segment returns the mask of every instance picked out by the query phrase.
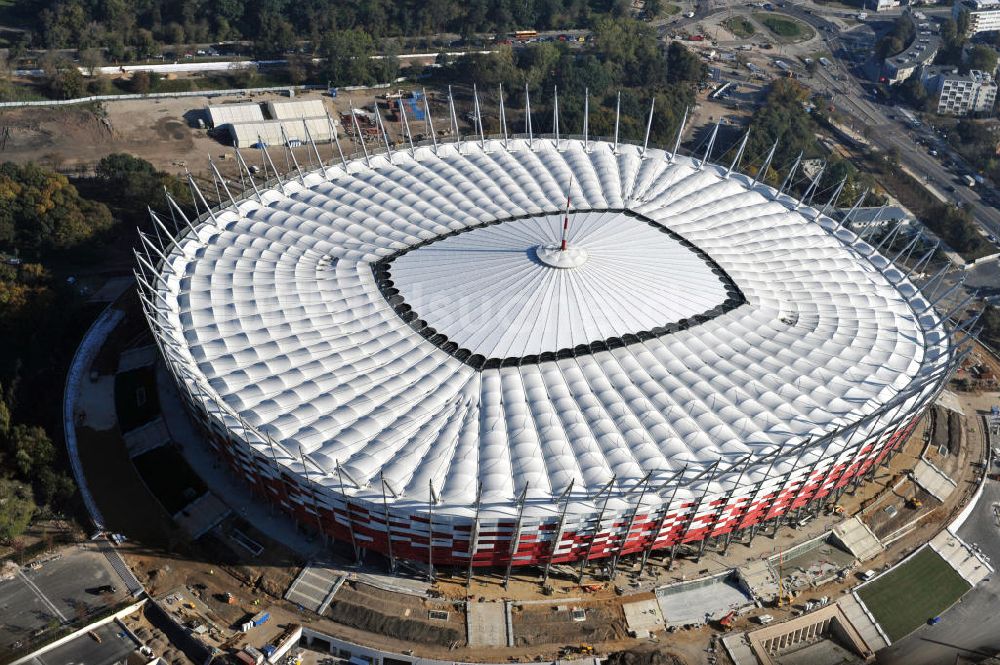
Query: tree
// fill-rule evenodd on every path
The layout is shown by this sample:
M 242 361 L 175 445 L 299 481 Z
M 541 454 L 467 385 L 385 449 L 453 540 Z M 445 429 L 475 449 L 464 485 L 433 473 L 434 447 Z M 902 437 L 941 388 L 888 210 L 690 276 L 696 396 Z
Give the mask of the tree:
M 983 44 L 975 44 L 969 52 L 968 59 L 968 65 L 969 69 L 986 72 L 992 75 L 996 71 L 998 55 L 996 51 L 992 48 Z
M 706 71 L 704 63 L 681 43 L 673 41 L 668 48 L 667 57 L 668 73 L 667 80 L 672 83 L 684 82 L 695 83 L 699 82 L 704 78 Z
M 27 479 L 32 477 L 43 468 L 47 467 L 55 458 L 55 448 L 43 427 L 18 424 L 12 428 L 8 442 L 8 449 L 12 456 L 15 466 L 23 478 Z
M 89 48 L 82 50 L 79 54 L 80 66 L 86 70 L 87 75 L 92 77 L 98 74 L 98 70 L 104 63 L 103 55 L 100 49 L 94 48 Z
M 374 44 L 370 35 L 358 29 L 331 32 L 325 35 L 320 48 L 320 56 L 325 59 L 322 76 L 334 86 L 365 84 L 373 83 L 371 68 L 371 57 L 374 53 Z
M 35 484 L 37 491 L 37 499 L 43 504 L 54 507 L 67 505 L 75 494 L 76 488 L 74 481 L 65 472 L 58 472 L 49 467 L 44 467 L 37 475 Z
M 124 203 L 131 214 L 146 217 L 146 207 L 162 200 L 162 192 L 166 189 L 175 198 L 189 195 L 183 183 L 176 177 L 158 170 L 146 160 L 124 153 L 114 153 L 101 159 L 95 167 L 95 175 L 112 194 L 109 198 Z
M 32 499 L 30 488 L 25 484 L 15 480 L 0 478 L 0 541 L 8 543 L 22 534 L 26 529 L 37 508 Z
M 63 176 L 46 170 L 34 164 L 19 165 L 8 162 L 0 164 L 0 249 L 11 251 L 18 249 L 24 257 L 35 257 L 45 251 L 69 249 L 111 227 L 113 221 L 109 210 L 103 205 L 82 198 L 76 188 Z

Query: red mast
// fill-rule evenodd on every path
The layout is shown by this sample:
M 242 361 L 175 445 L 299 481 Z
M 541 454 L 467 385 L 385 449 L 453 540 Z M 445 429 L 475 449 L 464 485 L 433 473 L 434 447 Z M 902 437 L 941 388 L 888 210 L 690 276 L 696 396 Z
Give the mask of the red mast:
M 561 242 L 560 251 L 565 251 L 567 248 L 567 237 L 569 221 L 570 197 L 570 191 L 572 187 L 572 173 L 567 194 L 567 198 Z

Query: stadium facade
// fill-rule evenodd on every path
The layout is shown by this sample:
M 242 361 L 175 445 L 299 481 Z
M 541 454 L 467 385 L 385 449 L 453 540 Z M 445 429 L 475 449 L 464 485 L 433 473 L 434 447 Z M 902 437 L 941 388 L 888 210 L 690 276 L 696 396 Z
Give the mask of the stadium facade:
M 363 155 L 277 179 L 238 196 L 218 177 L 220 203 L 190 221 L 174 206 L 172 223 L 153 215 L 162 242 L 144 235 L 138 275 L 143 306 L 167 366 L 210 445 L 257 493 L 330 538 L 398 560 L 472 567 L 565 564 L 636 555 L 741 537 L 832 500 L 891 458 L 945 384 L 960 356 L 946 318 L 882 249 L 812 206 L 735 169 L 696 158 L 642 145 L 584 138 L 478 137 Z M 815 180 L 802 199 L 815 198 Z

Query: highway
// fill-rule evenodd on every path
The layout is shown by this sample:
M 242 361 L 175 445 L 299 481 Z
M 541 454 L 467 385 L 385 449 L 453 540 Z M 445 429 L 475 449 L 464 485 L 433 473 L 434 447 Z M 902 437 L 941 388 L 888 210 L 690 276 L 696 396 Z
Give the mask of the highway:
M 960 203 L 972 211 L 976 220 L 989 233 L 1000 237 L 1000 210 L 983 202 L 978 192 L 958 183 L 958 176 L 973 172 L 951 148 L 943 146 L 946 142 L 925 126 L 915 130 L 910 128 L 903 117 L 890 118 L 897 111 L 872 102 L 867 91 L 852 71 L 850 61 L 846 58 L 845 37 L 836 24 L 800 4 L 786 3 L 779 11 L 806 22 L 818 31 L 829 47 L 835 65 L 832 72 L 822 67 L 817 70 L 817 76 L 803 82 L 819 92 L 833 94 L 832 103 L 836 109 L 852 119 L 855 129 L 864 131 L 870 142 L 885 152 L 897 152 L 901 165 L 920 177 L 937 193 L 954 203 Z M 916 143 L 913 136 L 919 137 L 928 146 L 936 146 L 940 154 L 936 158 L 929 154 L 930 148 Z M 941 159 L 947 157 L 958 166 L 953 169 L 944 168 Z M 955 186 L 955 192 L 947 191 L 950 186 Z M 865 30 L 863 25 L 851 31 Z

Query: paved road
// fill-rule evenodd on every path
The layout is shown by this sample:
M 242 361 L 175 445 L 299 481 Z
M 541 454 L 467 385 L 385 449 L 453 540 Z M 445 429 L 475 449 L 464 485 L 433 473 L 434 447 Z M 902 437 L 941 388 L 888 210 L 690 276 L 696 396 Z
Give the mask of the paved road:
M 937 665 L 954 662 L 957 655 L 971 656 L 992 655 L 1000 650 L 1000 581 L 1000 574 L 996 574 L 974 588 L 957 604 L 943 614 L 941 624 L 923 627 L 878 654 L 877 662 L 883 665 Z M 987 481 L 986 490 L 972 515 L 959 530 L 959 535 L 969 544 L 977 543 L 991 559 L 995 568 L 1000 564 L 1000 530 L 993 513 L 993 504 L 1000 504 L 1000 481 Z
M 959 203 L 970 208 L 983 228 L 994 235 L 1000 235 L 1000 209 L 983 203 L 978 191 L 958 184 L 957 174 L 972 173 L 972 169 L 938 137 L 927 127 L 912 129 L 907 125 L 907 121 L 892 108 L 873 103 L 864 85 L 853 74 L 845 47 L 846 37 L 840 33 L 835 25 L 820 15 L 808 13 L 799 6 L 787 5 L 781 11 L 807 22 L 821 32 L 829 47 L 836 65 L 835 72 L 819 71 L 817 77 L 806 83 L 822 91 L 835 93 L 832 102 L 837 109 L 854 119 L 856 129 L 866 128 L 870 140 L 884 151 L 897 151 L 901 163 L 950 201 Z M 941 162 L 946 156 L 957 165 L 946 169 Z M 929 155 L 930 146 L 936 147 L 941 155 L 936 157 Z M 841 81 L 831 80 L 833 75 L 841 76 Z M 925 142 L 924 147 L 916 143 L 917 138 Z M 955 187 L 955 192 L 949 192 L 948 187 Z M 866 28 L 856 28 L 852 33 Z
M 24 569 L 11 580 L 0 582 L 0 653 L 13 642 L 26 639 L 35 630 L 44 628 L 52 621 L 59 623 L 76 621 L 79 616 L 113 600 L 87 590 L 109 584 L 114 585 L 120 589 L 114 600 L 124 598 L 121 581 L 110 568 L 104 556 L 95 551 L 66 548 L 61 558 L 46 563 L 38 570 Z
M 109 665 L 122 662 L 127 655 L 139 646 L 113 622 L 97 628 L 93 632 L 102 640 L 98 643 L 91 635 L 85 634 L 44 654 L 29 661 L 29 665 Z

